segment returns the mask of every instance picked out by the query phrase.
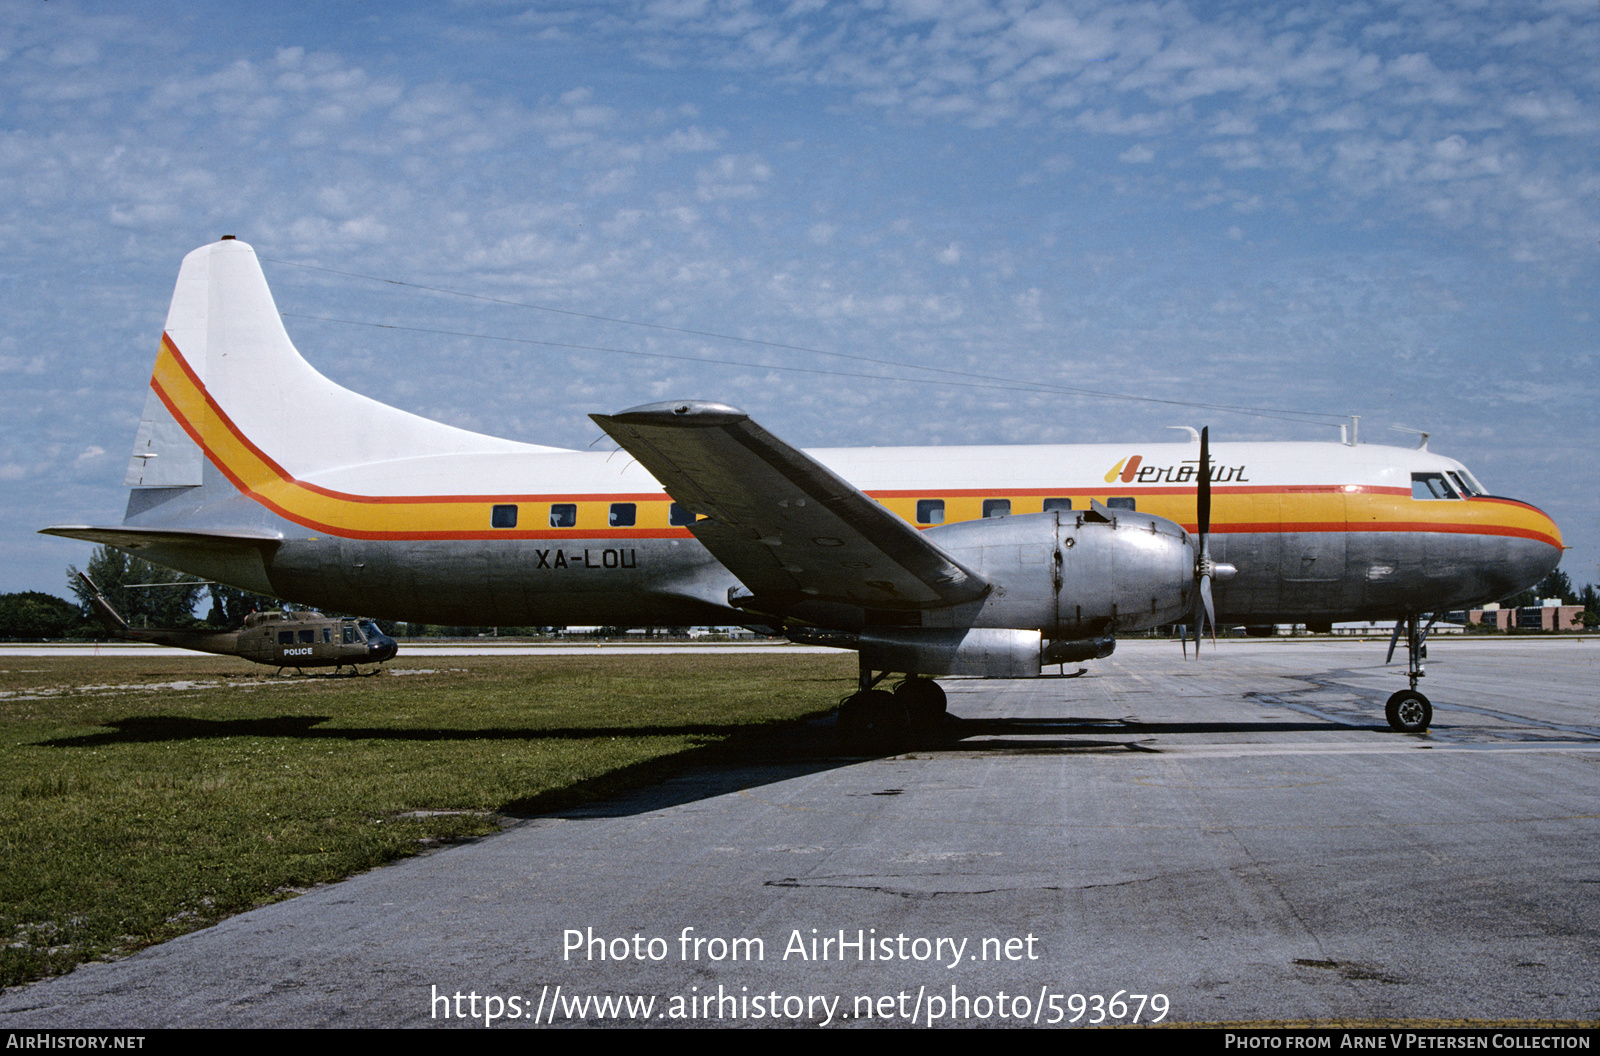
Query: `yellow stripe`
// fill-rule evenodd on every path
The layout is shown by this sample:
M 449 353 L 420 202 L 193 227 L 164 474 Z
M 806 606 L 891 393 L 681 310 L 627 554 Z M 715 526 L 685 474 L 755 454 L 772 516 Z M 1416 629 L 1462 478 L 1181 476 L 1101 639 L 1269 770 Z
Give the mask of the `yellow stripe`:
M 164 337 L 150 381 L 181 425 L 240 490 L 293 522 L 330 534 L 364 538 L 470 538 L 549 537 L 600 532 L 611 537 L 688 536 L 686 529 L 668 526 L 669 499 L 642 500 L 630 495 L 637 508 L 637 523 L 631 530 L 608 527 L 612 497 L 567 500 L 578 506 L 575 529 L 549 529 L 549 504 L 496 496 L 414 498 L 347 495 L 300 482 L 249 442 L 217 406 L 189 370 L 171 340 Z M 1542 512 L 1520 503 L 1492 500 L 1413 500 L 1409 495 L 1370 491 L 1232 491 L 1224 486 L 1213 494 L 1213 532 L 1342 531 L 1438 531 L 1527 537 L 1562 546 L 1558 529 Z M 1113 495 L 1134 496 L 1139 510 L 1195 527 L 1196 496 L 1164 488 L 1155 494 L 1124 488 L 1118 492 L 1062 490 L 1078 510 L 1087 509 L 1092 498 L 1105 504 Z M 979 519 L 984 499 L 1009 497 L 1003 494 L 968 494 L 945 496 L 945 523 Z M 520 504 L 518 529 L 492 529 L 490 523 L 491 506 L 504 503 Z M 915 524 L 917 498 L 898 493 L 880 501 L 907 521 Z M 1010 495 L 1012 514 L 1041 513 L 1045 494 Z

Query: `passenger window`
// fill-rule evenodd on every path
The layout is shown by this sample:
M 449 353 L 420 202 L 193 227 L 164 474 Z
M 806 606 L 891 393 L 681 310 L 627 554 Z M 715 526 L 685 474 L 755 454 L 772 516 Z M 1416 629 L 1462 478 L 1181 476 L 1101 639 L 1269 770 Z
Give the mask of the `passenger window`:
M 1134 497 L 1109 497 L 1106 504 L 1108 508 L 1129 511 L 1136 511 L 1136 501 Z
M 1072 499 L 1068 497 L 1053 497 L 1044 499 L 1043 507 L 1044 512 L 1053 512 L 1057 511 L 1068 512 L 1073 509 Z
M 315 640 L 315 633 L 314 629 L 303 629 L 297 632 L 298 641 L 302 644 L 314 644 Z
M 612 503 L 609 508 L 608 523 L 610 527 L 633 527 L 636 523 L 636 504 L 630 503 Z
M 1456 499 L 1460 497 L 1445 478 L 1443 473 L 1412 473 L 1412 499 Z
M 576 526 L 576 505 L 568 503 L 552 504 L 550 510 L 549 524 L 551 528 L 571 528 Z
M 518 506 L 510 504 L 492 506 L 491 525 L 494 528 L 516 528 L 518 519 Z
M 678 503 L 672 503 L 669 509 L 669 524 L 673 526 L 683 526 L 693 524 L 696 518 L 694 513 Z
M 945 517 L 945 501 L 940 499 L 922 499 L 917 501 L 916 512 L 916 519 L 919 524 L 935 525 L 944 523 Z
M 321 633 L 323 644 L 331 644 L 332 640 L 332 633 L 330 627 L 323 627 Z
M 982 518 L 996 518 L 1008 516 L 1011 511 L 1011 503 L 1009 499 L 985 499 L 982 504 Z
M 282 631 L 278 633 L 278 644 L 283 645 L 293 645 L 293 631 Z

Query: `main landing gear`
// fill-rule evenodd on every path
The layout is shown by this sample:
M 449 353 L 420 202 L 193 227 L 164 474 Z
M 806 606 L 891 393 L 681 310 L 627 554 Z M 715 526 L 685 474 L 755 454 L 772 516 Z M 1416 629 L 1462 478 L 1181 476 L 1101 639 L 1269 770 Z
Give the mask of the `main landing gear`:
M 898 747 L 913 731 L 932 729 L 944 720 L 946 713 L 946 696 L 939 684 L 930 678 L 909 675 L 890 692 L 874 688 L 892 673 L 887 671 L 875 673 L 863 667 L 859 677 L 860 688 L 842 702 L 838 712 L 837 727 L 840 740 L 846 746 L 874 750 Z
M 1394 693 L 1387 702 L 1385 712 L 1390 727 L 1400 732 L 1416 733 L 1425 731 L 1431 723 L 1432 709 L 1430 700 L 1417 690 L 1418 681 L 1425 676 L 1426 638 L 1439 616 L 1436 612 L 1429 617 L 1426 625 L 1421 625 L 1421 614 L 1412 615 L 1397 623 L 1389 647 L 1386 663 L 1391 661 L 1400 636 L 1405 633 L 1409 660 L 1408 665 L 1409 689 Z

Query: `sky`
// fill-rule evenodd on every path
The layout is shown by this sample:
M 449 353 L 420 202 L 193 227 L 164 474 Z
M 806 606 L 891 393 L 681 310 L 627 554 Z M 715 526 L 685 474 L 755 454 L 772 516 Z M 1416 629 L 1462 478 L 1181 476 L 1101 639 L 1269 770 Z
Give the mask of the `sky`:
M 0 591 L 67 592 L 65 566 L 86 562 L 89 546 L 34 534 L 51 523 L 118 523 L 127 497 L 121 484 L 175 275 L 185 252 L 229 233 L 255 246 L 295 344 L 322 373 L 369 396 L 454 425 L 540 444 L 585 448 L 601 434 L 586 416 L 677 397 L 731 402 L 797 446 L 1166 441 L 1171 425 L 1211 426 L 1213 440 L 1338 440 L 1338 416 L 1359 415 L 1362 441 L 1413 447 L 1424 429 L 1431 449 L 1462 460 L 1492 492 L 1533 502 L 1557 519 L 1570 549 L 1561 566 L 1577 584 L 1600 581 L 1600 339 L 1600 6 L 1593 1 L 1243 3 L 986 0 L 497 2 L 195 3 L 0 0 L 0 556 Z

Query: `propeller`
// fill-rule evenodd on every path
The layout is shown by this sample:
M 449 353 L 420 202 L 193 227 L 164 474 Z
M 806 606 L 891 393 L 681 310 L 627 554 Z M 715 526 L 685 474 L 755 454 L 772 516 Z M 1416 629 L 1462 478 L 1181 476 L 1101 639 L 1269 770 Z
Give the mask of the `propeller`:
M 1198 584 L 1198 594 L 1195 615 L 1196 660 L 1200 654 L 1200 646 L 1206 624 L 1210 624 L 1214 650 L 1216 646 L 1216 629 L 1212 585 L 1217 568 L 1210 555 L 1209 541 L 1211 514 L 1211 464 L 1209 454 L 1209 427 L 1200 430 L 1200 449 L 1197 500 L 1197 532 L 1199 542 L 1195 573 Z M 1185 634 L 1184 641 L 1184 652 L 1187 659 L 1187 638 Z

